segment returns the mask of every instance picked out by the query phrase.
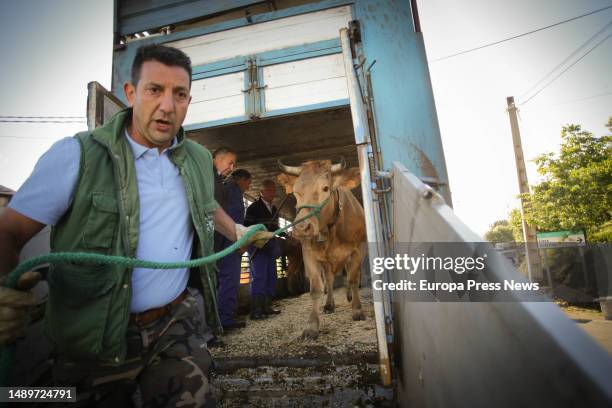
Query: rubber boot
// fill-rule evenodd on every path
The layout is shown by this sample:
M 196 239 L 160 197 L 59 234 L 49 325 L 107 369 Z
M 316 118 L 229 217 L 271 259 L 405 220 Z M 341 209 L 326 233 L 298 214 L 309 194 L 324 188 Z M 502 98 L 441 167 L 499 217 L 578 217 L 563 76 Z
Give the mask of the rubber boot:
M 273 309 L 272 306 L 272 300 L 271 296 L 266 296 L 264 299 L 263 314 L 266 315 L 274 315 L 279 314 L 282 312 L 279 310 Z
M 263 297 L 261 296 L 252 296 L 251 301 L 251 312 L 250 316 L 251 320 L 260 320 L 265 318 L 266 317 L 263 313 Z

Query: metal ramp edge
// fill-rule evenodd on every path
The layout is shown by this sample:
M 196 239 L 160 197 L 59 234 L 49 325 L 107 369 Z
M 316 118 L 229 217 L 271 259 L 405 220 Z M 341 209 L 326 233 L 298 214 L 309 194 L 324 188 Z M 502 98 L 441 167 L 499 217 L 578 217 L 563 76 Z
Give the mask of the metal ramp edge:
M 505 407 L 524 406 L 579 407 L 611 406 L 612 402 L 612 358 L 551 302 L 500 302 L 478 303 L 410 302 L 400 298 L 393 300 L 394 339 L 394 355 L 398 401 L 404 406 L 488 406 Z M 394 242 L 479 242 L 483 240 L 462 223 L 440 196 L 399 163 L 394 163 L 392 172 L 393 218 Z M 510 262 L 499 253 L 488 259 L 491 271 L 499 279 L 523 279 Z M 486 194 L 483 190 L 482 205 L 486 205 Z

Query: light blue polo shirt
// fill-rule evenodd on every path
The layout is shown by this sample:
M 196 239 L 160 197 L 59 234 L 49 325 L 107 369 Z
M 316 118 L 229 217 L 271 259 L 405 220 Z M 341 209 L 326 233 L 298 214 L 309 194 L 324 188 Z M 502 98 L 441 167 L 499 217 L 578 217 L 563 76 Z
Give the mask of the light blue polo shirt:
M 194 233 L 184 185 L 178 170 L 169 159 L 168 154 L 177 142 L 175 137 L 171 147 L 159 153 L 158 148 L 148 148 L 135 142 L 126 131 L 126 136 L 134 155 L 140 204 L 140 221 L 137 259 L 167 262 L 190 260 Z M 26 216 L 44 224 L 55 225 L 65 212 L 70 208 L 77 182 L 80 157 L 80 147 L 78 141 L 71 136 L 56 142 L 39 160 L 30 176 L 11 200 L 9 207 Z M 139 312 L 167 304 L 177 297 L 186 288 L 188 277 L 188 269 L 158 270 L 135 268 L 132 275 L 132 287 L 131 312 Z

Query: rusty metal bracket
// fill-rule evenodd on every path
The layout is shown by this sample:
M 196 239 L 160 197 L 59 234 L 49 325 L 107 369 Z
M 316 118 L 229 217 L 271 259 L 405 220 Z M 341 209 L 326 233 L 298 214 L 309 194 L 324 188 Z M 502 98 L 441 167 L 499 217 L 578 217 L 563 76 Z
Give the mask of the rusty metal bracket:
M 349 37 L 353 43 L 362 43 L 361 29 L 359 20 L 353 20 L 349 22 L 348 33 L 349 31 Z
M 241 92 L 245 93 L 249 93 L 253 90 L 255 89 L 256 83 L 256 79 L 254 80 L 253 70 L 256 69 L 254 62 L 252 58 L 249 58 L 247 62 L 247 73 L 249 81 L 249 87 L 246 89 L 242 89 Z M 256 77 L 256 71 L 255 73 L 255 79 Z

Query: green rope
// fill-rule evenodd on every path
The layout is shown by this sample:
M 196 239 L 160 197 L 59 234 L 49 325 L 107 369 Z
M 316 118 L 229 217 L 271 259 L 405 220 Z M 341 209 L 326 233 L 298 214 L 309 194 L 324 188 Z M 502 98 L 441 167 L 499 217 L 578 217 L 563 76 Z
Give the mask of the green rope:
M 250 230 L 245 235 L 228 247 L 219 252 L 197 259 L 179 262 L 159 262 L 136 259 L 119 256 L 115 256 L 78 252 L 57 252 L 33 257 L 22 263 L 9 273 L 5 286 L 9 288 L 16 288 L 17 283 L 22 274 L 38 266 L 49 263 L 75 263 L 101 265 L 118 265 L 131 268 L 164 269 L 174 269 L 191 268 L 214 262 L 232 253 L 246 244 L 249 238 L 258 232 L 267 229 L 263 224 L 258 224 Z M 15 348 L 15 343 L 0 347 L 0 387 L 8 384 L 9 376 L 12 370 Z M 329 202 L 329 197 L 318 205 L 306 205 L 299 208 L 310 208 L 314 209 L 310 213 L 273 232 L 274 236 L 280 235 L 293 226 L 313 216 L 319 217 L 320 209 Z
M 132 268 L 165 269 L 191 268 L 214 262 L 228 255 L 244 245 L 251 236 L 260 231 L 265 229 L 265 225 L 259 224 L 246 233 L 242 238 L 223 250 L 205 257 L 187 261 L 175 262 L 161 262 L 149 261 L 124 257 L 80 252 L 57 252 L 33 257 L 22 263 L 14 270 L 10 273 L 7 282 L 8 287 L 14 288 L 20 276 L 25 272 L 32 269 L 37 266 L 48 263 L 73 263 L 103 265 L 115 265 Z
M 312 209 L 311 213 L 308 214 L 308 216 L 312 216 L 315 215 L 319 220 L 320 218 L 320 214 L 322 207 L 323 207 L 330 201 L 331 195 L 326 198 L 326 199 L 317 205 L 307 204 L 300 206 L 296 208 L 296 216 L 302 208 L 308 208 Z

